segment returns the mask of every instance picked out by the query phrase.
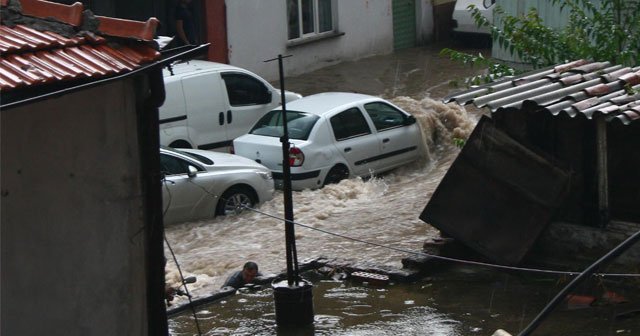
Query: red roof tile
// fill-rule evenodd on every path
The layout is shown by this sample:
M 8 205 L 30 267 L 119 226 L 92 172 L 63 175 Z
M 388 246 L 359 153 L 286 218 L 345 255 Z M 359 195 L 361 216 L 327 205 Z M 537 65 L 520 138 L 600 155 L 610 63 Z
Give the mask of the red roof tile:
M 24 15 L 42 18 L 53 18 L 61 22 L 74 26 L 79 26 L 82 21 L 82 13 L 84 9 L 83 4 L 79 2 L 69 5 L 60 4 L 47 1 L 33 0 L 21 0 L 22 12 Z
M 123 37 L 128 38 L 134 38 L 149 41 L 153 40 L 155 34 L 155 30 L 159 22 L 156 18 L 151 18 L 144 22 L 113 18 L 101 16 L 97 16 L 100 22 L 100 24 L 98 28 L 100 32 L 106 35 Z
M 22 12 L 18 15 L 33 17 L 29 20 L 3 20 L 0 24 L 0 90 L 5 91 L 49 83 L 84 78 L 99 78 L 131 71 L 147 63 L 153 62 L 160 57 L 160 53 L 146 41 L 152 41 L 158 23 L 157 19 L 151 18 L 145 22 L 126 20 L 104 17 L 95 17 L 99 24 L 96 32 L 80 31 L 84 8 L 82 4 L 65 5 L 39 0 L 21 0 Z M 76 32 L 75 36 L 63 36 L 65 29 L 40 31 L 31 26 L 33 20 L 44 19 L 56 19 L 68 29 L 68 24 L 74 27 Z M 9 10 L 8 6 L 17 0 L 1 0 L 2 11 Z M 110 37 L 126 38 L 116 40 Z

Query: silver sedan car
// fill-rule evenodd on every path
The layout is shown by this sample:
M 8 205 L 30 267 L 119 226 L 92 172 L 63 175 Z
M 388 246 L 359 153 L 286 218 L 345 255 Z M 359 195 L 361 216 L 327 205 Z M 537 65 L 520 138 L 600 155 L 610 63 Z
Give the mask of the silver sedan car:
M 274 183 L 270 170 L 252 160 L 235 155 L 203 150 L 187 149 L 174 149 L 166 147 L 161 147 L 160 152 L 163 189 L 164 223 L 168 224 L 206 219 L 219 215 L 237 214 L 243 211 L 247 207 L 253 207 L 262 202 L 273 199 Z

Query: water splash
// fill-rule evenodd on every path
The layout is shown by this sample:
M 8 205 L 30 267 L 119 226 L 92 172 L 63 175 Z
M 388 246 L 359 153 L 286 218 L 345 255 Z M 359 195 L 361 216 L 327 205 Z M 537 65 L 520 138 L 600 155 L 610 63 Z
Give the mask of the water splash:
M 408 97 L 401 96 L 391 99 L 391 101 L 413 115 L 417 119 L 422 131 L 425 154 L 428 159 L 433 159 L 433 153 L 438 152 L 454 150 L 455 144 L 455 139 L 459 139 L 466 140 L 471 133 L 477 121 L 477 120 L 466 111 L 465 108 L 456 104 L 446 104 L 429 98 L 425 98 L 418 100 Z

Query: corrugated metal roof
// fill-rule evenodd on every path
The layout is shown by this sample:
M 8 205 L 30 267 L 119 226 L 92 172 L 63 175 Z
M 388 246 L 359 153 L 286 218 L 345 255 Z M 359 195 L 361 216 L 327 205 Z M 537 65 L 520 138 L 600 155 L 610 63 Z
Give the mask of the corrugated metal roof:
M 445 103 L 454 101 L 462 105 L 473 104 L 480 108 L 487 107 L 493 112 L 509 109 L 520 109 L 524 108 L 540 111 L 546 111 L 554 115 L 565 113 L 571 117 L 581 116 L 591 120 L 597 113 L 605 115 L 608 121 L 619 121 L 626 125 L 640 118 L 640 67 L 630 68 L 603 62 L 594 62 L 579 60 L 572 62 L 483 85 L 448 96 L 443 99 Z
M 160 58 L 160 54 L 151 42 L 158 23 L 158 19 L 152 18 L 144 22 L 102 17 L 96 17 L 97 31 L 81 31 L 83 6 L 79 3 L 67 5 L 37 0 L 9 0 L 0 2 L 1 10 L 11 19 L 0 21 L 0 91 L 6 91 L 26 87 L 31 87 L 54 82 L 86 78 L 101 78 L 130 71 Z M 69 28 L 76 33 L 72 36 L 62 36 Z M 46 24 L 40 25 L 38 20 L 46 18 Z M 60 25 L 60 31 L 54 31 L 56 23 Z

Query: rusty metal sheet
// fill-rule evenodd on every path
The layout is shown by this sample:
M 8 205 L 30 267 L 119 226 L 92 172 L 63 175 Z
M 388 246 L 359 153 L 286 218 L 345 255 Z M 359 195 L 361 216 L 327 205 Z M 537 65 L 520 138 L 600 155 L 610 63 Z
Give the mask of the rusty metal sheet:
M 527 109 L 538 111 L 546 111 L 554 115 L 566 114 L 571 117 L 582 114 L 588 119 L 592 118 L 592 113 L 582 113 L 586 108 L 581 107 L 582 101 L 593 97 L 598 99 L 598 105 L 608 101 L 619 105 L 618 101 L 611 98 L 623 97 L 627 103 L 640 101 L 635 91 L 629 89 L 629 85 L 636 90 L 640 88 L 640 66 L 632 68 L 598 62 L 592 63 L 582 61 L 572 62 L 546 70 L 542 73 L 538 70 L 512 78 L 508 81 L 502 80 L 477 87 L 450 95 L 442 99 L 446 103 L 454 101 L 462 105 L 472 104 L 480 108 L 488 107 L 492 113 L 507 109 L 520 109 L 527 105 Z M 577 108 L 568 108 L 564 105 L 566 100 L 573 100 Z M 607 120 L 626 120 L 625 125 L 632 122 L 624 116 Z M 583 103 L 592 107 L 592 102 Z M 521 82 L 528 83 L 523 85 L 517 86 Z M 622 108 L 617 113 L 622 113 Z
M 479 122 L 459 155 L 442 180 L 420 216 L 422 220 L 428 223 L 483 255 L 493 262 L 508 265 L 518 264 L 526 254 L 568 194 L 571 173 L 552 164 L 544 158 L 510 138 L 507 134 L 495 128 L 491 119 L 485 116 Z

